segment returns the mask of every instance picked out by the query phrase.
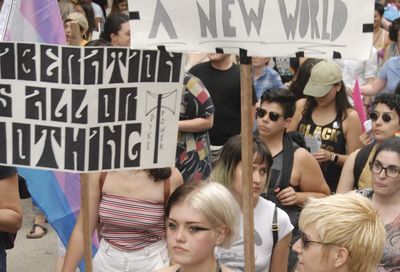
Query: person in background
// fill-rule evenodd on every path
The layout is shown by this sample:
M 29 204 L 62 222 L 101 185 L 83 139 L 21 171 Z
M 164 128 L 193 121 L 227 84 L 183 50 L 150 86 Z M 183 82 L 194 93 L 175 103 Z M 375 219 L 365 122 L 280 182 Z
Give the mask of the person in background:
M 10 167 L 0 166 L 0 272 L 6 272 L 7 267 L 6 262 L 6 248 L 5 233 L 10 233 L 14 234 L 21 228 L 22 220 L 22 208 L 18 188 L 18 181 L 17 172 L 14 167 Z
M 339 182 L 337 189 L 337 193 L 343 193 L 348 192 L 354 189 L 363 189 L 371 187 L 371 173 L 369 163 L 372 159 L 378 146 L 386 139 L 393 137 L 400 129 L 400 96 L 392 93 L 383 93 L 376 96 L 372 104 L 372 110 L 369 117 L 370 117 L 372 124 L 372 130 L 362 136 L 365 147 L 356 150 L 350 154 L 343 167 Z
M 130 36 L 129 17 L 124 14 L 115 14 L 107 17 L 107 19 L 104 25 L 104 31 L 100 34 L 100 38 L 106 40 L 104 41 L 110 42 L 113 46 L 130 47 Z
M 64 22 L 64 29 L 66 37 L 67 44 L 70 45 L 79 45 L 83 46 L 89 41 L 86 39 L 86 35 L 88 28 L 88 24 L 87 20 L 83 14 L 76 12 L 74 12 L 69 14 Z M 74 31 L 71 26 L 71 23 L 77 23 L 79 27 L 79 33 L 74 33 Z
M 83 9 L 85 13 L 85 16 L 88 22 L 88 29 L 85 35 L 86 38 L 89 42 L 92 38 L 93 30 L 94 32 L 97 28 L 95 24 L 94 13 L 92 6 L 88 3 L 82 3 L 81 6 Z
M 389 35 L 390 43 L 385 47 L 384 58 L 384 62 L 393 57 L 398 56 L 400 55 L 400 17 L 393 21 L 389 27 Z
M 254 87 L 256 92 L 257 98 L 259 100 L 261 96 L 266 90 L 274 88 L 279 88 L 283 86 L 283 84 L 280 75 L 272 68 L 268 67 L 268 63 L 271 58 L 265 57 L 259 57 L 255 56 L 257 57 L 252 57 L 252 74 Z
M 69 14 L 74 12 L 78 12 L 82 14 L 83 15 L 85 15 L 85 12 L 80 4 L 78 0 L 59 0 L 58 3 L 61 15 L 62 21 L 64 22 Z
M 127 15 L 129 15 L 128 5 L 128 1 L 126 0 L 113 0 L 112 3 L 110 14 L 110 15 L 113 14 L 123 13 Z
M 206 180 L 209 178 L 212 169 L 210 153 L 210 144 L 208 130 L 213 126 L 214 116 L 214 106 L 211 100 L 210 95 L 207 90 L 199 79 L 187 73 L 184 79 L 185 90 L 182 97 L 181 106 L 180 119 L 178 123 L 178 133 L 177 148 L 175 166 L 182 174 L 184 182 Z
M 396 57 L 393 57 L 386 61 L 378 73 L 371 83 L 364 85 L 360 87 L 360 91 L 362 95 L 373 96 L 377 94 L 382 91 L 385 92 L 394 92 L 397 85 L 400 81 L 400 56 Z
M 102 30 L 106 19 L 103 14 L 102 8 L 97 4 L 91 0 L 80 0 L 81 3 L 86 3 L 91 5 L 93 9 L 94 13 L 94 17 L 96 29 L 97 31 L 101 31 Z
M 165 235 L 165 205 L 169 196 L 177 187 L 183 183 L 182 177 L 176 168 L 157 168 L 144 170 L 131 170 L 103 172 L 107 174 L 94 173 L 89 175 L 89 225 L 92 236 L 97 226 L 102 225 L 100 246 L 93 260 L 93 271 L 115 272 L 124 271 L 136 272 L 151 271 L 167 266 L 169 261 Z M 83 215 L 80 213 L 69 242 L 63 268 L 63 272 L 74 272 L 83 255 Z
M 342 71 L 338 64 L 329 60 L 323 60 L 315 65 L 312 69 L 310 78 L 304 90 L 304 94 L 309 97 L 297 101 L 295 114 L 288 126 L 288 131 L 297 131 L 305 137 L 312 137 L 321 142 L 321 146 L 319 150 L 313 153 L 314 158 L 318 161 L 322 170 L 325 179 L 332 193 L 336 191 L 342 168 L 349 154 L 361 146 L 359 138 L 362 133 L 360 118 L 357 112 L 353 109 L 348 100 L 345 86 L 342 79 Z
M 295 110 L 295 97 L 289 90 L 283 89 L 273 89 L 264 93 L 260 101 L 260 107 L 256 109 L 256 119 L 258 126 L 258 133 L 260 138 L 272 153 L 273 161 L 269 178 L 269 183 L 264 191 L 267 199 L 271 201 L 287 213 L 293 226 L 291 245 L 298 239 L 298 217 L 302 206 L 309 197 L 323 197 L 330 194 L 330 190 L 324 179 L 321 169 L 313 156 L 306 149 L 299 146 L 289 135 L 286 130 Z M 288 271 L 292 271 L 295 266 L 297 259 L 296 253 L 290 250 L 289 254 Z
M 373 46 L 378 53 L 378 60 L 379 66 L 381 66 L 383 62 L 385 47 L 387 47 L 390 42 L 389 37 L 389 32 L 385 29 L 383 28 L 382 24 L 382 20 L 384 12 L 384 7 L 381 3 L 375 2 L 374 20 L 373 29 Z
M 400 240 L 397 238 L 400 234 L 400 138 L 396 137 L 384 140 L 369 163 L 372 176 L 372 187 L 362 190 L 356 191 L 372 200 L 372 204 L 385 225 L 386 233 L 386 238 L 383 255 L 379 265 L 378 272 L 400 271 Z
M 240 134 L 241 130 L 241 104 L 240 81 L 240 68 L 232 60 L 230 54 L 207 54 L 210 61 L 197 64 L 190 69 L 189 72 L 200 79 L 204 84 L 210 95 L 215 108 L 214 117 L 214 125 L 209 131 L 211 151 L 211 158 L 213 165 L 217 160 L 221 149 L 225 142 L 232 136 Z M 253 106 L 257 101 L 256 93 L 253 89 L 252 96 Z
M 381 220 L 369 200 L 354 192 L 344 194 L 339 194 L 317 199 L 310 199 L 305 205 L 300 215 L 299 224 L 301 233 L 301 237 L 296 243 L 293 248 L 298 254 L 299 261 L 297 267 L 297 272 L 375 272 L 382 255 L 385 238 L 385 230 Z
M 314 65 L 321 61 L 320 59 L 312 58 L 308 58 L 304 60 L 304 61 L 300 66 L 297 72 L 294 77 L 290 83 L 289 87 L 289 91 L 293 93 L 295 97 L 296 101 L 302 98 L 305 98 L 303 91 L 309 79 L 311 74 L 311 70 Z
M 205 182 L 201 183 L 191 182 L 178 187 L 170 197 L 166 206 L 167 228 L 167 239 L 169 251 L 174 265 L 157 271 L 158 272 L 193 271 L 209 271 L 228 272 L 232 271 L 218 261 L 214 254 L 214 248 L 217 246 L 228 248 L 237 238 L 239 231 L 239 219 L 237 215 L 240 211 L 238 206 L 235 200 L 229 191 L 223 186 L 214 182 Z
M 272 163 L 272 156 L 266 145 L 258 138 L 253 138 L 253 170 L 252 191 L 254 219 L 254 230 L 255 272 L 269 271 L 274 272 L 283 272 L 287 271 L 289 247 L 293 227 L 287 214 L 270 201 L 259 196 L 266 187 Z M 243 185 L 242 173 L 241 136 L 237 135 L 230 138 L 222 148 L 221 155 L 212 174 L 212 180 L 220 183 L 230 190 L 242 210 L 243 208 Z M 228 249 L 218 247 L 216 251 L 217 258 L 222 263 L 235 271 L 244 271 L 244 237 L 242 233 L 239 238 Z M 273 233 L 273 224 L 277 223 L 277 232 Z M 243 231 L 243 218 L 240 214 L 241 224 L 241 228 Z

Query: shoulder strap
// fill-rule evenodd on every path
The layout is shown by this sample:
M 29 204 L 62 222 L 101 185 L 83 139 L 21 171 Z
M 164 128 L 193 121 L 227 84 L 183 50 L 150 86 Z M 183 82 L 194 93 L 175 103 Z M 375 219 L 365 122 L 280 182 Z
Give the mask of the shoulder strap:
M 273 243 L 272 252 L 278 240 L 278 235 L 279 227 L 277 217 L 277 206 L 275 205 L 273 217 L 272 228 L 273 239 Z
M 293 165 L 294 153 L 293 143 L 291 138 L 289 135 L 285 133 L 283 139 L 283 163 L 279 185 L 281 189 L 288 187 L 290 183 L 291 174 Z
M 358 189 L 358 185 L 359 179 L 361 175 L 362 171 L 366 164 L 369 156 L 375 144 L 376 143 L 372 143 L 368 145 L 360 149 L 360 150 L 356 156 L 354 164 L 353 172 L 354 178 L 354 186 L 357 190 Z
M 170 178 L 169 176 L 166 180 L 165 178 L 164 185 L 164 206 L 165 206 L 169 197 L 170 193 Z

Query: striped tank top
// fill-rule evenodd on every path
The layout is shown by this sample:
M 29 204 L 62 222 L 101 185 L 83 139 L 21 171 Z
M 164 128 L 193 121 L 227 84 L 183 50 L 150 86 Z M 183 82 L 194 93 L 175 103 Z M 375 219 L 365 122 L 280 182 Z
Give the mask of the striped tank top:
M 154 243 L 165 239 L 165 228 L 164 207 L 163 203 L 153 202 L 155 201 L 140 200 L 127 197 L 103 193 L 100 204 L 99 211 L 100 222 L 104 225 L 101 232 L 102 237 L 115 247 L 121 250 L 130 251 L 141 249 Z

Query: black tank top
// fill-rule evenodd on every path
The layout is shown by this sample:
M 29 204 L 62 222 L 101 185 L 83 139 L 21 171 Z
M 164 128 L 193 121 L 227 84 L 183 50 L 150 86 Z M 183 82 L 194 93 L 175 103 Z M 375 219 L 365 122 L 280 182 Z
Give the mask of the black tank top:
M 315 136 L 319 134 L 321 137 L 321 147 L 329 151 L 340 154 L 347 154 L 346 145 L 346 140 L 343 131 L 342 123 L 337 116 L 335 120 L 328 124 L 323 126 L 316 125 L 312 119 L 311 115 L 303 116 L 299 123 L 297 130 L 304 136 Z M 342 167 L 335 163 L 328 161 L 321 165 L 322 172 L 327 183 L 330 188 L 331 192 L 335 192 L 337 187 L 341 172 Z

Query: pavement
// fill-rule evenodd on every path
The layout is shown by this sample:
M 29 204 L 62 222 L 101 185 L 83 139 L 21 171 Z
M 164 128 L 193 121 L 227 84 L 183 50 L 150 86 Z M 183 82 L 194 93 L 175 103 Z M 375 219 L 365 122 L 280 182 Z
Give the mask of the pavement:
M 25 235 L 28 233 L 31 228 L 34 217 L 32 209 L 32 204 L 31 199 L 27 199 L 21 200 L 23 208 L 23 218 L 22 227 L 18 232 L 14 248 L 7 251 L 7 272 L 50 272 L 55 271 L 55 267 L 57 259 L 57 234 L 51 226 L 50 224 L 46 224 L 48 231 L 46 235 L 39 239 L 27 239 Z

